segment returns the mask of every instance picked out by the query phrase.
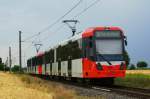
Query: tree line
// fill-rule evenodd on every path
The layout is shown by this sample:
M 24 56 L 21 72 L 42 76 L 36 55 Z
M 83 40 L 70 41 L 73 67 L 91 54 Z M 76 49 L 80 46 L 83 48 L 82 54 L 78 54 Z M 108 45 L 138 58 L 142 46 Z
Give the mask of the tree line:
M 128 53 L 126 51 L 124 54 L 124 60 L 126 61 L 127 69 L 131 70 L 138 69 L 148 69 L 148 63 L 145 61 L 138 61 L 135 66 L 135 64 L 130 64 L 130 60 L 131 60 Z
M 6 71 L 19 72 L 20 71 L 19 67 L 20 69 L 19 65 L 14 65 L 10 70 L 10 67 L 6 66 L 7 65 L 2 62 L 2 58 L 0 56 L 0 71 Z M 23 69 L 21 69 L 21 72 L 23 72 Z
M 148 69 L 148 63 L 144 61 L 140 61 L 136 63 L 136 66 L 135 64 L 131 64 L 129 68 L 127 68 L 131 70 L 138 69 Z

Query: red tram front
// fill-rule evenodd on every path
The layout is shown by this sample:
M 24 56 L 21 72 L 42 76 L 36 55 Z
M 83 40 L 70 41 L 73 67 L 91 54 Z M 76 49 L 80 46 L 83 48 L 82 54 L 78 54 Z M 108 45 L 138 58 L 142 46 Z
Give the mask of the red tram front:
M 108 77 L 114 78 L 119 77 L 123 77 L 125 76 L 126 64 L 123 56 L 125 51 L 125 47 L 124 47 L 126 40 L 125 42 L 125 37 L 121 29 L 117 27 L 97 27 L 95 28 L 91 28 L 87 30 L 82 34 L 83 42 L 83 55 L 84 53 L 83 62 L 83 77 L 86 78 L 103 78 Z

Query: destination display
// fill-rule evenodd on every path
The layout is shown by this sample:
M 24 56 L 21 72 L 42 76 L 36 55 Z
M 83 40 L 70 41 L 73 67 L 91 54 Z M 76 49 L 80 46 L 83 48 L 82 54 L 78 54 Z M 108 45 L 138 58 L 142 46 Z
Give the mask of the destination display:
M 96 31 L 95 34 L 96 37 L 99 38 L 111 38 L 109 37 L 116 38 L 120 38 L 121 37 L 120 32 L 121 31 Z

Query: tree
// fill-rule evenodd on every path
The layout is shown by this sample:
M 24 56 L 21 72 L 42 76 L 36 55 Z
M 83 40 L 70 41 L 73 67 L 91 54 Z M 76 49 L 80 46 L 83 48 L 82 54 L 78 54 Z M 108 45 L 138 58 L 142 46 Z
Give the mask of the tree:
M 4 69 L 4 64 L 1 63 L 0 66 L 0 71 L 3 71 Z
M 130 68 L 128 69 L 132 70 L 135 70 L 136 68 L 134 64 L 131 64 Z
M 139 61 L 137 64 L 138 69 L 139 68 L 144 68 L 142 67 L 146 68 L 148 66 L 147 62 L 143 61 Z
M 10 70 L 9 67 L 5 66 L 5 71 L 9 71 Z
M 19 72 L 19 70 L 20 66 L 16 65 L 13 66 L 15 67 L 12 67 L 11 71 L 14 72 Z
M 130 58 L 127 51 L 125 51 L 123 55 L 123 57 L 126 63 L 127 68 L 130 63 Z
M 0 56 L 0 64 L 2 64 L 2 58 Z

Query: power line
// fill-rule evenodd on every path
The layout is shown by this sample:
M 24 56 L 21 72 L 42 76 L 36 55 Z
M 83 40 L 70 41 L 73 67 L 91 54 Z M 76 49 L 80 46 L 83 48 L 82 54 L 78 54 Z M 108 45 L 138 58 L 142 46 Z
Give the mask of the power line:
M 58 22 L 62 19 L 74 9 L 83 1 L 81 0 L 76 4 L 76 5 L 72 7 L 69 11 L 62 16 L 53 23 L 44 29 L 40 31 L 40 32 L 29 37 L 24 40 L 25 41 L 26 41 L 35 37 L 36 36 L 37 36 L 51 28 Z M 83 10 L 74 16 L 73 18 L 75 18 L 79 16 L 85 12 L 93 6 L 99 2 L 101 1 L 99 0 L 97 0 L 95 1 Z M 60 28 L 62 28 L 61 26 Z
M 60 25 L 54 32 L 53 30 L 54 33 L 60 31 L 63 27 L 65 25 Z M 41 42 L 45 41 L 50 37 L 48 36 L 47 36 L 41 40 Z
M 73 18 L 75 18 L 79 16 L 85 12 L 90 8 L 99 2 L 101 1 L 99 0 L 97 0 L 95 1 L 83 10 L 74 16 Z
M 55 21 L 55 22 L 48 26 L 44 29 L 40 31 L 40 32 L 29 37 L 22 41 L 26 41 L 33 38 L 34 37 L 39 35 L 44 32 L 48 30 L 54 26 L 56 24 L 67 15 L 79 5 L 83 0 L 81 0 L 76 4 L 68 11 L 62 16 Z
M 74 18 L 75 18 L 81 15 L 93 6 L 99 2 L 101 1 L 99 0 L 97 0 L 95 1 L 84 9 L 73 17 Z M 56 32 L 62 29 L 63 26 L 61 26 L 57 29 L 56 29 L 55 33 Z M 44 37 L 46 38 L 42 39 L 42 42 L 44 39 L 44 41 L 48 39 L 50 37 Z
M 39 33 L 33 35 L 23 40 L 23 42 L 27 42 L 26 41 L 31 39 L 39 35 L 40 35 L 40 31 Z
M 53 23 L 44 29 L 40 31 L 40 32 L 29 37 L 25 39 L 24 40 L 25 43 L 26 41 L 35 37 L 46 31 L 51 28 L 58 22 L 62 19 L 67 15 L 80 4 L 83 0 L 80 0 L 76 5 L 72 7 L 69 11 L 62 16 Z M 84 9 L 73 17 L 74 18 L 75 18 L 81 15 L 89 9 L 100 1 L 101 0 L 97 0 L 95 1 Z M 58 30 L 62 29 L 62 26 L 61 26 L 55 31 L 60 31 Z M 44 37 L 44 40 L 49 38 L 50 37 L 46 37 L 45 39 Z
M 39 32 L 41 33 L 46 31 L 50 28 L 52 27 L 58 22 L 62 19 L 67 15 L 74 9 L 83 1 L 81 0 L 76 4 L 76 5 L 72 7 L 69 11 L 62 16 L 53 23 L 41 31 Z

